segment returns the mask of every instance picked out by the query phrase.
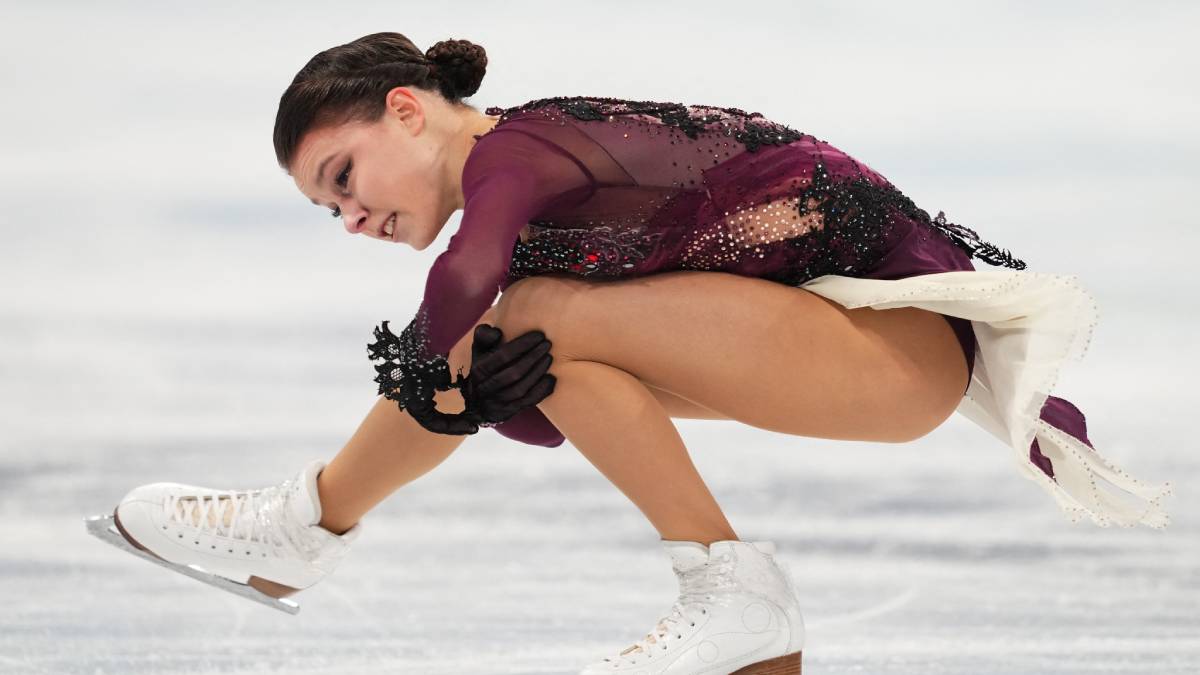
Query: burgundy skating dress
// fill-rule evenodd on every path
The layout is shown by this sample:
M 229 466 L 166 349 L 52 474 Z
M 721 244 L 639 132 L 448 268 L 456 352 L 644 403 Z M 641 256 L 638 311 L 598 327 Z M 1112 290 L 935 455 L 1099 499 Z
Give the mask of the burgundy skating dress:
M 486 109 L 501 119 L 493 129 L 477 137 L 463 169 L 464 211 L 460 227 L 431 268 L 418 314 L 398 337 L 383 324 L 369 350 L 377 365 L 379 392 L 403 406 L 407 396 L 429 401 L 436 390 L 452 388 L 446 355 L 510 284 L 530 275 L 567 274 L 597 280 L 617 279 L 677 270 L 712 270 L 766 279 L 797 287 L 824 275 L 889 280 L 947 272 L 975 271 L 971 258 L 1018 270 L 1025 264 L 982 240 L 970 229 L 928 215 L 880 174 L 824 141 L 736 108 L 589 97 L 560 97 L 535 100 L 517 107 Z M 529 444 L 556 447 L 565 439 L 535 405 L 494 427 L 503 436 Z M 1040 418 L 1089 446 L 1083 414 L 1065 399 L 1048 396 Z M 970 368 L 975 367 L 976 339 L 970 320 L 946 315 L 961 343 Z M 1033 439 L 1027 459 L 1053 481 L 1055 468 Z

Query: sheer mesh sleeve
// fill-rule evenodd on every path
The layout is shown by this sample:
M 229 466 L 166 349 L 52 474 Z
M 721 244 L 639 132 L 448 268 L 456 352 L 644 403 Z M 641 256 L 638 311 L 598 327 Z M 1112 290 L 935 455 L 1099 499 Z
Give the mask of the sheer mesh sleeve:
M 414 318 L 398 336 L 390 331 L 387 320 L 374 329 L 375 341 L 367 346 L 370 359 L 375 361 L 380 394 L 398 403 L 401 409 L 430 408 L 435 390 L 442 391 L 459 385 L 450 380 L 447 354 L 492 304 L 508 271 L 514 246 L 522 228 L 542 211 L 585 198 L 592 189 L 591 177 L 572 154 L 530 130 L 513 123 L 479 136 L 465 163 L 463 171 L 464 212 L 459 230 L 451 237 L 446 251 L 438 256 L 428 273 L 423 299 Z

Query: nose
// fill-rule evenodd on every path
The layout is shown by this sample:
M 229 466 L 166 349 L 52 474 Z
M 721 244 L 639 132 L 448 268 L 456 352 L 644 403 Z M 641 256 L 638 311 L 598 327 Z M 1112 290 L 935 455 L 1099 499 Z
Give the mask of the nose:
M 356 208 L 351 212 L 343 212 L 344 225 L 347 231 L 351 234 L 356 234 L 360 232 L 365 228 L 367 221 L 367 213 L 362 209 Z

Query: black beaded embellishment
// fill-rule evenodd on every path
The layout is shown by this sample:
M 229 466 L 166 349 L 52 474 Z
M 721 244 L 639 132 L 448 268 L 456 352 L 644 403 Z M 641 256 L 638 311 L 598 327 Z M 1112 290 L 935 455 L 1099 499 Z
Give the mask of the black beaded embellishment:
M 699 134 L 706 131 L 720 132 L 743 144 L 748 152 L 756 152 L 760 146 L 786 144 L 802 139 L 805 134 L 773 121 L 767 120 L 758 112 L 749 113 L 739 108 L 702 105 L 685 105 L 671 102 L 637 101 L 607 97 L 551 97 L 534 100 L 513 108 L 491 107 L 484 112 L 489 115 L 501 115 L 498 125 L 514 114 L 550 105 L 582 121 L 599 121 L 621 115 L 641 114 L 655 117 L 665 124 L 679 129 L 691 139 L 696 140 Z M 724 125 L 724 130 L 708 128 L 710 124 L 727 120 L 728 115 L 741 121 L 741 130 Z M 726 115 L 701 113 L 701 108 L 719 111 Z
M 933 228 L 948 238 L 957 246 L 972 256 L 994 266 L 1002 266 L 1020 270 L 1026 269 L 1026 263 L 1019 259 L 1014 258 L 1007 249 L 1000 249 L 992 244 L 983 241 L 976 232 L 965 226 L 947 222 L 943 211 L 939 211 L 937 216 L 928 222 Z M 922 211 L 927 220 L 929 215 Z
M 436 355 L 425 361 L 419 356 L 426 351 L 422 345 L 428 345 L 427 332 L 427 316 L 422 308 L 414 320 L 397 336 L 391 332 L 386 320 L 373 329 L 375 341 L 367 346 L 370 361 L 381 361 L 374 366 L 378 374 L 374 380 L 380 385 L 377 393 L 398 403 L 401 410 L 411 407 L 426 409 L 432 407 L 435 390 L 442 391 L 455 387 L 450 378 L 449 364 L 444 356 Z
M 622 230 L 607 226 L 596 226 L 589 228 L 547 228 L 535 229 L 531 223 L 530 238 L 527 242 L 517 241 L 514 247 L 508 275 L 513 280 L 537 274 L 560 272 L 581 276 L 615 277 L 626 275 L 653 251 L 665 232 L 644 233 L 644 227 Z
M 814 166 L 813 177 L 808 186 L 797 194 L 796 211 L 801 218 L 815 211 L 820 214 L 821 228 L 809 230 L 805 235 L 784 240 L 800 251 L 798 259 L 805 264 L 766 275 L 770 279 L 797 286 L 825 274 L 856 276 L 873 268 L 889 251 L 888 235 L 892 209 L 916 206 L 897 190 L 882 186 L 863 178 L 832 180 L 822 162 L 818 161 Z M 811 199 L 816 206 L 808 206 Z
M 968 255 L 992 264 L 1024 269 L 1026 264 L 990 244 L 981 241 L 973 231 L 957 225 L 948 228 L 942 211 L 936 220 L 890 183 L 882 185 L 862 177 L 831 179 L 823 162 L 817 161 L 811 183 L 797 194 L 797 213 L 803 217 L 815 211 L 820 213 L 823 228 L 809 230 L 805 235 L 783 240 L 800 251 L 797 257 L 802 265 L 764 275 L 770 279 L 791 285 L 799 285 L 826 274 L 859 276 L 875 267 L 890 250 L 891 224 L 896 212 L 928 226 L 947 237 Z M 808 206 L 811 198 L 816 206 Z

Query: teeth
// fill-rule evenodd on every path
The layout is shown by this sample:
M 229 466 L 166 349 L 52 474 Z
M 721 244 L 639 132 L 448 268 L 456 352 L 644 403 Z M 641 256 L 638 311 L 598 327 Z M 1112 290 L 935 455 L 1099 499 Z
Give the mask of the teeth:
M 388 236 L 392 236 L 394 231 L 395 215 L 393 214 L 385 224 L 383 228 L 383 232 Z

